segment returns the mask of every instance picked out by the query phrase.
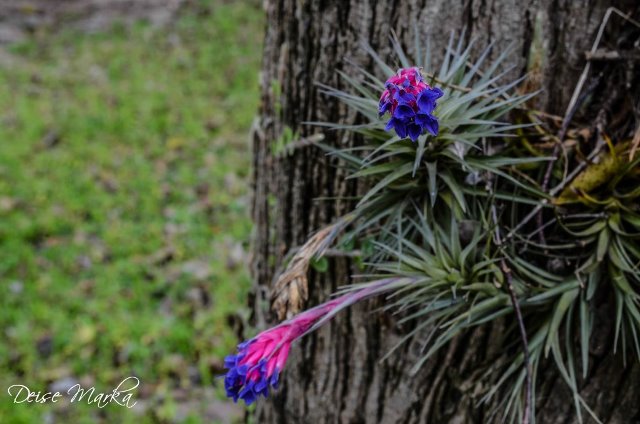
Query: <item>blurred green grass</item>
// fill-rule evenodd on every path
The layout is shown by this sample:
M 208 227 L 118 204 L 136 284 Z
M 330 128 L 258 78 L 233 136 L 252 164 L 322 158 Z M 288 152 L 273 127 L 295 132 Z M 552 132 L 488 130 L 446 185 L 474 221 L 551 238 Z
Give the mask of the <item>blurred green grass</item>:
M 215 384 L 218 399 L 222 388 L 213 380 L 224 355 L 234 349 L 236 340 L 226 317 L 242 309 L 250 281 L 244 263 L 251 229 L 248 213 L 247 177 L 250 165 L 248 131 L 258 105 L 258 74 L 262 36 L 262 11 L 255 5 L 214 0 L 184 13 L 171 28 L 156 29 L 144 24 L 90 35 L 67 31 L 11 47 L 15 62 L 0 66 L 0 327 L 2 331 L 0 347 L 0 422 L 27 423 L 53 419 L 57 422 L 206 422 L 211 401 L 192 391 Z M 12 384 L 24 384 L 40 392 L 68 377 L 108 393 L 129 374 L 139 376 L 142 385 L 134 396 L 142 406 L 131 410 L 112 404 L 102 409 L 84 404 L 61 405 L 12 404 L 5 388 Z

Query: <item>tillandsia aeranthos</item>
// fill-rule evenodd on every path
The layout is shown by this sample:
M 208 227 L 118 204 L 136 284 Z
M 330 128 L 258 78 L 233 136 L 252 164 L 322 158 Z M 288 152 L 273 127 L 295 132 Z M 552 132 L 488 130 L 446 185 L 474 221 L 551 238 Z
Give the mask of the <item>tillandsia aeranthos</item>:
M 349 225 L 354 228 L 344 236 L 356 238 L 365 231 L 376 236 L 374 252 L 366 256 L 372 275 L 381 275 L 383 279 L 361 284 L 349 293 L 310 309 L 238 345 L 238 352 L 225 358 L 225 388 L 229 397 L 250 404 L 277 386 L 293 342 L 322 325 L 340 310 L 356 302 L 377 294 L 396 291 L 401 294 L 393 304 L 409 309 L 429 305 L 426 309 L 440 317 L 455 318 L 454 313 L 469 305 L 464 299 L 472 295 L 471 304 L 482 303 L 487 293 L 497 293 L 490 279 L 496 275 L 494 261 L 478 248 L 484 234 L 477 234 L 471 247 L 461 251 L 456 236 L 448 239 L 443 232 L 430 230 L 433 207 L 437 201 L 444 202 L 450 207 L 438 209 L 462 215 L 483 206 L 478 202 L 467 202 L 475 187 L 456 188 L 454 184 L 470 175 L 519 163 L 518 159 L 501 158 L 484 161 L 479 144 L 485 137 L 500 138 L 521 127 L 499 120 L 504 114 L 531 98 L 532 94 L 508 96 L 507 91 L 514 85 L 495 85 L 495 65 L 482 75 L 477 74 L 480 62 L 487 56 L 486 51 L 474 68 L 464 73 L 471 46 L 462 52 L 460 43 L 457 49 L 450 45 L 438 77 L 425 71 L 432 68 L 427 54 L 424 61 L 409 62 L 404 52 L 397 52 L 403 68 L 390 68 L 369 46 L 365 47 L 386 76 L 383 81 L 362 69 L 364 84 L 343 73 L 339 73 L 361 97 L 322 85 L 325 94 L 336 97 L 363 115 L 370 122 L 355 127 L 319 122 L 315 125 L 359 132 L 365 136 L 365 149 L 372 151 L 365 160 L 328 148 L 328 150 L 356 168 L 353 177 L 374 178 L 372 187 L 361 199 L 354 211 L 342 217 L 342 228 Z M 462 313 L 459 320 L 449 331 L 435 339 L 435 350 L 468 324 Z M 457 263 L 441 263 L 436 253 L 446 251 Z M 427 274 L 416 271 L 416 264 L 421 260 L 429 260 L 423 266 Z M 504 308 L 505 294 L 491 301 Z M 413 250 L 417 258 L 396 254 L 404 250 Z M 322 256 L 323 247 L 319 247 L 306 258 Z M 429 244 L 420 249 L 416 237 Z M 407 138 L 414 142 L 413 147 L 400 142 Z M 428 210 L 417 217 L 410 211 Z M 340 232 L 328 232 L 332 241 Z M 425 140 L 438 139 L 437 146 Z M 402 237 L 395 235 L 395 229 L 401 229 Z M 454 224 L 435 228 L 455 228 Z M 449 213 L 445 221 L 453 223 Z M 327 246 L 330 240 L 316 245 Z M 295 271 L 288 268 L 282 274 Z M 455 293 L 466 293 L 463 298 Z
M 323 94 L 338 100 L 359 115 L 358 124 L 312 122 L 318 127 L 358 133 L 361 144 L 346 149 L 317 143 L 367 187 L 351 212 L 314 234 L 276 280 L 282 283 L 273 306 L 280 316 L 296 293 L 307 290 L 306 279 L 288 277 L 307 270 L 312 259 L 321 257 L 327 246 L 359 251 L 358 262 L 375 281 L 360 284 L 348 294 L 312 308 L 238 346 L 238 353 L 227 358 L 225 384 L 229 396 L 250 403 L 277 385 L 292 343 L 317 328 L 344 307 L 375 294 L 385 293 L 382 310 L 395 312 L 399 323 L 411 323 L 398 344 L 427 339 L 412 370 L 416 371 L 450 340 L 473 328 L 501 319 L 505 329 L 495 360 L 482 374 L 484 380 L 471 391 L 480 394 L 489 421 L 526 421 L 523 417 L 534 419 L 536 378 L 542 362 L 555 366 L 571 391 L 579 422 L 583 409 L 597 419 L 580 394 L 578 366 L 585 378 L 589 370 L 590 340 L 598 296 L 615 298 L 616 315 L 603 321 L 615 322 L 615 345 L 635 349 L 640 361 L 640 214 L 638 182 L 639 156 L 633 154 L 638 144 L 628 140 L 608 140 L 595 147 L 578 142 L 559 158 L 545 157 L 550 133 L 525 104 L 537 94 L 517 89 L 520 80 L 503 82 L 512 70 L 503 63 L 512 50 L 504 48 L 493 61 L 491 46 L 472 59 L 473 43 L 456 42 L 452 36 L 438 67 L 433 66 L 430 49 L 416 41 L 411 58 L 393 37 L 394 65 L 390 67 L 369 45 L 363 45 L 376 67 L 375 72 L 352 63 L 351 73 L 337 72 L 348 87 L 346 91 L 320 84 Z M 542 182 L 547 169 L 559 171 L 548 175 L 557 188 L 547 190 Z M 539 211 L 544 223 L 539 227 L 533 219 Z M 584 161 L 583 147 L 592 154 Z M 569 166 L 580 167 L 567 175 Z M 291 281 L 304 281 L 302 288 Z

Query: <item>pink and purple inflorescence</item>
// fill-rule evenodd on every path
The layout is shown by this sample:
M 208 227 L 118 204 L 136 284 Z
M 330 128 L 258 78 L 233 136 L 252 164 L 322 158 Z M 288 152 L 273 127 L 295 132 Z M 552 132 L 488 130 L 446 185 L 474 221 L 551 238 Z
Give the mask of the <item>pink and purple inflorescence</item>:
M 399 70 L 397 74 L 388 79 L 385 84 L 385 89 L 381 96 L 379 106 L 379 115 L 381 116 L 390 111 L 391 117 L 385 128 L 389 132 L 392 128 L 401 139 L 408 137 L 415 142 L 419 136 L 427 132 L 435 136 L 439 130 L 438 119 L 432 114 L 437 105 L 436 100 L 442 97 L 443 93 L 439 88 L 431 87 L 425 83 L 419 69 L 414 67 Z
M 292 342 L 325 323 L 335 315 L 340 310 L 366 298 L 383 292 L 398 279 L 384 279 L 360 289 L 350 292 L 303 312 L 288 320 L 270 329 L 264 331 L 253 338 L 237 345 L 237 354 L 226 356 L 224 364 L 228 370 L 224 378 L 226 392 L 236 403 L 240 398 L 248 405 L 252 403 L 261 395 L 268 396 L 270 387 L 277 389 L 279 377 L 288 357 Z
M 226 356 L 224 364 L 228 371 L 224 378 L 226 392 L 236 403 L 240 398 L 248 405 L 252 403 L 261 395 L 268 396 L 270 387 L 277 388 L 279 377 L 287 359 L 292 342 L 306 333 L 317 322 L 345 300 L 343 296 L 306 311 L 283 323 L 259 334 L 253 338 L 238 345 L 238 354 Z

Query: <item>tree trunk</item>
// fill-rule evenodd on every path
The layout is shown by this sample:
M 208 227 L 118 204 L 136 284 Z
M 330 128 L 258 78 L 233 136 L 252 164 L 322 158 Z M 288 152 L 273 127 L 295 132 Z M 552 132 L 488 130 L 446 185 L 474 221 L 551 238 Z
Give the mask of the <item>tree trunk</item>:
M 529 84 L 544 90 L 537 99 L 540 110 L 563 115 L 584 64 L 584 52 L 590 49 L 609 2 L 598 0 L 460 0 L 455 2 L 442 0 L 266 0 L 267 24 L 262 74 L 262 105 L 254 136 L 254 205 L 255 234 L 252 271 L 256 282 L 253 303 L 255 323 L 260 329 L 273 322 L 269 296 L 274 274 L 290 250 L 303 244 L 310 234 L 354 207 L 349 201 L 331 199 L 355 197 L 361 189 L 319 149 L 302 143 L 289 154 L 274 152 L 273 145 L 289 133 L 295 141 L 322 130 L 301 124 L 305 121 L 353 122 L 356 118 L 335 101 L 320 94 L 315 82 L 341 87 L 336 70 L 351 71 L 348 59 L 373 70 L 373 62 L 360 47 L 359 40 L 364 39 L 384 56 L 392 53 L 388 38 L 392 29 L 407 46 L 412 45 L 414 26 L 431 39 L 434 53 L 443 50 L 452 30 L 478 40 L 478 50 L 494 41 L 497 55 L 512 42 L 517 46 L 511 58 L 512 78 L 530 71 Z M 287 364 L 280 390 L 269 400 L 258 402 L 257 422 L 332 423 L 336 422 L 379 423 L 480 423 L 495 421 L 488 414 L 494 404 L 476 404 L 488 382 L 480 380 L 479 371 L 499 357 L 500 324 L 478 329 L 454 340 L 424 366 L 417 376 L 408 375 L 422 340 L 414 340 L 385 360 L 380 360 L 405 332 L 389 316 L 369 312 L 377 306 L 373 300 L 342 313 L 335 321 L 297 343 Z M 633 358 L 627 358 L 627 368 L 621 367 L 622 358 L 611 354 L 612 337 L 605 317 L 599 328 L 596 322 L 590 372 L 581 385 L 581 394 L 605 423 L 640 423 L 640 370 Z M 572 398 L 563 380 L 548 366 L 538 376 L 536 407 L 538 423 L 568 423 L 576 421 Z M 338 286 L 349 283 L 352 272 L 348 259 L 336 258 L 326 273 L 310 272 L 308 307 L 325 300 Z M 352 135 L 327 131 L 323 142 L 346 147 L 358 142 Z M 613 16 L 605 38 L 616 40 L 625 21 Z M 617 7 L 638 17 L 637 0 L 618 1 Z

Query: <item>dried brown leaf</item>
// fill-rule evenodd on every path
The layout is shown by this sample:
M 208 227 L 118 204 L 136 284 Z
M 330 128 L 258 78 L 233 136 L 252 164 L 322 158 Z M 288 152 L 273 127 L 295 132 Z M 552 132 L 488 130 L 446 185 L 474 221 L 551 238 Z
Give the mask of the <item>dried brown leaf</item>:
M 289 318 L 301 311 L 308 299 L 308 280 L 307 276 L 309 265 L 313 259 L 321 257 L 329 246 L 344 227 L 351 221 L 352 217 L 348 215 L 334 223 L 320 230 L 309 239 L 295 254 L 285 269 L 278 277 L 272 289 L 272 309 L 277 315 L 280 320 Z

